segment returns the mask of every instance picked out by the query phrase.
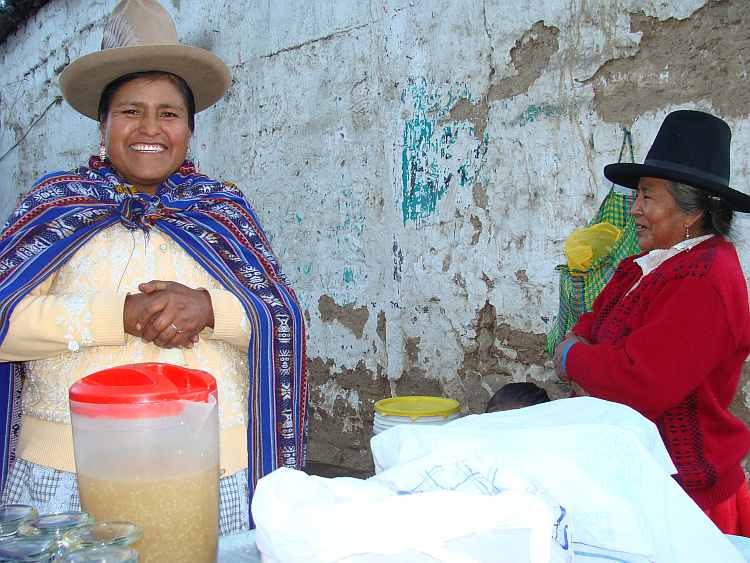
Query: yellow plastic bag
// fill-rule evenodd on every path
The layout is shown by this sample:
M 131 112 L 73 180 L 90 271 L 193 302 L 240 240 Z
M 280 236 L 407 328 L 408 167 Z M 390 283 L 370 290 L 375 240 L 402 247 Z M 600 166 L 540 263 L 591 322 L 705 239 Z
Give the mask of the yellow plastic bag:
M 592 263 L 611 250 L 620 233 L 620 229 L 607 222 L 601 222 L 586 228 L 575 231 L 571 234 L 564 246 L 564 251 L 567 257 L 568 266 L 572 275 L 582 275 L 587 272 Z

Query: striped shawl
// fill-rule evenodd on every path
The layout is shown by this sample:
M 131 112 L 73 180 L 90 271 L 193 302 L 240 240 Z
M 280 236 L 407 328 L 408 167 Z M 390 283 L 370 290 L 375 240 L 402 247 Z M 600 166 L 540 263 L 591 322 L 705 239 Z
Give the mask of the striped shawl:
M 253 327 L 248 353 L 251 378 L 249 395 L 248 440 L 250 491 L 260 477 L 281 466 L 301 469 L 304 465 L 306 449 L 307 395 L 304 325 L 298 301 L 278 263 L 250 205 L 234 185 L 211 180 L 198 172 L 188 160 L 161 186 L 153 197 L 133 192 L 105 162 L 92 157 L 88 166 L 69 172 L 53 172 L 41 178 L 23 198 L 0 234 L 0 341 L 5 338 L 12 310 L 24 296 L 70 258 L 83 244 L 103 229 L 118 221 L 128 228 L 148 230 L 157 227 L 167 233 L 228 290 L 240 299 Z M 4 486 L 8 467 L 13 458 L 20 400 L 20 371 L 14 363 L 0 363 L 0 407 L 5 413 L 3 456 L 0 477 Z

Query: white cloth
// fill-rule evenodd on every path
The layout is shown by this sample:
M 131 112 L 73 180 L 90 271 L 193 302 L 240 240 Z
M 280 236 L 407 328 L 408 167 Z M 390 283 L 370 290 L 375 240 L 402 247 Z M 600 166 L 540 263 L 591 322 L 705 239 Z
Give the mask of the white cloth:
M 502 552 L 502 561 L 539 563 L 572 561 L 566 513 L 558 504 L 519 476 L 485 464 L 460 462 L 430 468 L 428 472 L 411 475 L 395 473 L 365 480 L 347 478 L 325 479 L 282 467 L 259 480 L 253 499 L 252 510 L 256 528 L 255 539 L 263 561 L 285 563 L 345 562 L 350 563 L 403 563 L 439 561 L 449 563 L 495 562 Z
M 584 560 L 611 558 L 614 551 L 623 561 L 651 561 L 659 563 L 740 562 L 745 560 L 670 475 L 676 472 L 654 424 L 629 407 L 589 397 L 558 400 L 517 410 L 469 416 L 442 426 L 401 425 L 376 435 L 371 441 L 378 477 L 390 474 L 417 475 L 425 469 L 461 460 L 470 460 L 510 470 L 545 491 L 565 509 L 572 519 L 574 551 Z

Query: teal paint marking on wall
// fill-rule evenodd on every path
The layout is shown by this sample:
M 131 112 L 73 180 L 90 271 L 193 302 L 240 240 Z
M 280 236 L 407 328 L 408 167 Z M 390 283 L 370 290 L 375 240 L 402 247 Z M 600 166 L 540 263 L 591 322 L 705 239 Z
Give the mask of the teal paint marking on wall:
M 546 103 L 542 103 L 540 104 L 531 104 L 522 112 L 513 124 L 517 124 L 522 127 L 528 123 L 532 123 L 540 118 L 548 118 L 552 117 L 557 118 L 570 114 L 570 108 L 560 105 L 553 105 Z
M 361 197 L 361 186 L 340 185 L 334 184 L 326 188 L 327 200 L 326 206 L 333 212 L 321 216 L 318 225 L 318 241 L 324 240 L 326 245 L 326 259 L 329 265 L 316 268 L 322 289 L 325 294 L 335 298 L 337 302 L 344 304 L 357 301 L 360 289 L 359 282 L 367 277 L 363 266 L 365 262 L 363 250 L 365 243 L 363 235 L 367 220 L 368 209 Z M 311 270 L 308 265 L 307 274 Z
M 404 146 L 402 163 L 403 171 L 404 196 L 402 206 L 404 222 L 408 219 L 417 220 L 428 217 L 436 210 L 437 202 L 444 192 L 444 187 L 440 184 L 435 163 L 430 161 L 428 153 L 434 148 L 432 144 L 433 124 L 425 119 L 416 118 L 407 123 L 404 138 Z
M 409 220 L 420 223 L 434 214 L 451 181 L 459 180 L 461 186 L 473 181 L 482 164 L 485 150 L 478 150 L 472 123 L 465 121 L 455 121 L 448 118 L 451 109 L 459 98 L 471 100 L 471 96 L 466 89 L 455 85 L 438 85 L 423 79 L 410 81 L 403 91 L 401 98 L 403 104 L 411 109 L 411 118 L 405 122 L 402 155 L 402 212 L 404 225 Z

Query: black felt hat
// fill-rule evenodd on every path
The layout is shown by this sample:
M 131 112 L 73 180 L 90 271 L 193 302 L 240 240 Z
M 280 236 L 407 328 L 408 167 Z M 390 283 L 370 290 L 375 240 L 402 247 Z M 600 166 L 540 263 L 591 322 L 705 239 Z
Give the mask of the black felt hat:
M 710 114 L 691 110 L 680 110 L 668 114 L 661 126 L 643 164 L 621 163 L 607 165 L 604 169 L 605 176 L 615 183 L 635 190 L 641 177 L 650 177 L 679 182 L 708 192 L 726 199 L 736 211 L 750 213 L 750 196 L 729 187 L 731 130 L 726 122 Z

